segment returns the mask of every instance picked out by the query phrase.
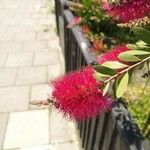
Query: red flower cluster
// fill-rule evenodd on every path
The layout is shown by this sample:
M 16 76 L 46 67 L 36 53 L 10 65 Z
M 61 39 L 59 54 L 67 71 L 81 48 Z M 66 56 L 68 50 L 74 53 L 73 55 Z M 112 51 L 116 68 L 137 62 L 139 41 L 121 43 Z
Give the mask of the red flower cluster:
M 50 82 L 53 88 L 53 92 L 52 94 L 54 101 L 55 104 L 58 109 L 64 113 L 64 115 L 72 119 L 79 120 L 81 121 L 87 119 L 94 117 L 111 108 L 111 104 L 110 99 L 109 101 L 107 97 L 102 96 L 102 91 L 99 89 L 101 85 L 96 80 L 94 76 L 94 69 L 89 66 L 61 77 L 57 79 Z
M 122 45 L 118 46 L 111 50 L 103 54 L 102 56 L 98 57 L 97 61 L 99 64 L 103 64 L 104 62 L 111 61 L 119 61 L 118 56 L 120 53 L 124 52 L 129 50 L 127 46 L 125 45 Z
M 110 15 L 121 22 L 125 23 L 130 21 L 131 20 L 142 18 L 146 16 L 149 16 L 150 14 L 150 0 L 134 0 L 127 2 L 121 5 L 117 5 L 111 6 L 108 2 L 104 1 L 103 6 L 103 7 L 107 12 Z

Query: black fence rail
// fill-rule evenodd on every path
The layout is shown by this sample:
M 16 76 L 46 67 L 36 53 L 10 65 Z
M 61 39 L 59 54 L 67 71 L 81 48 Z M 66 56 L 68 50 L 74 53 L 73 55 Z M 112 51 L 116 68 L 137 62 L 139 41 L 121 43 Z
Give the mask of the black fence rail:
M 82 147 L 86 150 L 150 150 L 149 146 L 143 139 L 142 135 L 141 135 L 137 126 L 132 119 L 130 115 L 122 103 L 118 102 L 111 112 L 106 113 L 101 116 L 98 116 L 84 122 L 78 122 L 78 127 L 82 143 Z M 56 15 L 57 27 L 59 32 L 60 40 L 60 44 L 64 52 L 66 72 L 70 71 L 75 70 L 83 66 L 90 64 L 95 61 L 95 57 L 90 50 L 90 44 L 88 40 L 84 37 L 79 26 L 71 28 L 67 27 L 68 23 L 73 19 L 73 14 L 68 10 L 64 8 L 65 4 L 65 0 L 55 0 L 56 8 Z

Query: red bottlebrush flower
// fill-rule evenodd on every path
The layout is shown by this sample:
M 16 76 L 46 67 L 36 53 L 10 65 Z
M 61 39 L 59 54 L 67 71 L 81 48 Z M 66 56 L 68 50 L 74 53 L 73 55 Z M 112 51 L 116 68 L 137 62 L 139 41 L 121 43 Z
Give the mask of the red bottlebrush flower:
M 89 25 L 84 24 L 83 26 L 82 24 L 82 32 L 85 34 L 89 32 L 90 30 L 88 26 Z
M 109 5 L 109 3 L 105 1 L 104 1 L 102 6 L 106 11 L 106 12 L 117 20 L 123 23 L 126 23 L 132 20 L 142 18 L 146 16 L 149 16 L 150 14 L 150 0 L 133 0 L 128 2 L 127 2 L 121 5 Z
M 99 64 L 103 64 L 104 62 L 111 61 L 119 61 L 119 59 L 117 58 L 120 53 L 124 52 L 129 50 L 127 46 L 125 45 L 120 45 L 111 50 L 105 53 L 101 56 L 98 57 L 97 61 Z
M 70 28 L 74 26 L 79 25 L 81 21 L 81 17 L 77 16 L 75 16 L 68 25 L 67 27 Z
M 79 120 L 81 121 L 89 118 L 94 117 L 111 108 L 111 104 L 110 100 L 107 99 L 107 97 L 102 96 L 102 92 L 99 88 L 101 84 L 97 82 L 94 76 L 94 69 L 89 66 L 84 68 L 66 75 L 59 78 L 50 82 L 53 88 L 52 97 L 53 95 L 54 102 L 58 109 L 63 112 L 64 115 L 72 119 Z

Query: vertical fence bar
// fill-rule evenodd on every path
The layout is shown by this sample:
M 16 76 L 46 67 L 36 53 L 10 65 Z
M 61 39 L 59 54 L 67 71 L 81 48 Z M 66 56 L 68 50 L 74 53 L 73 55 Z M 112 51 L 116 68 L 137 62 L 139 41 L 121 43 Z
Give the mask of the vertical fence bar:
M 60 7 L 59 3 L 60 1 L 59 0 L 55 0 L 55 12 L 56 22 L 57 32 L 59 36 L 59 5 Z
M 102 141 L 103 125 L 104 127 L 105 121 L 105 114 L 104 114 L 100 116 L 99 119 L 98 126 L 97 127 L 97 131 L 95 137 L 94 150 L 100 150 L 100 141 Z
M 90 132 L 89 130 L 90 134 L 89 132 L 89 138 L 87 148 L 87 150 L 93 150 L 95 139 L 96 134 L 97 130 L 98 120 L 99 122 L 98 118 L 95 118 L 91 119 L 91 121 Z
M 83 145 L 84 149 L 86 150 L 88 145 L 89 137 L 91 124 L 90 118 L 87 122 L 87 125 L 85 133 L 85 137 Z

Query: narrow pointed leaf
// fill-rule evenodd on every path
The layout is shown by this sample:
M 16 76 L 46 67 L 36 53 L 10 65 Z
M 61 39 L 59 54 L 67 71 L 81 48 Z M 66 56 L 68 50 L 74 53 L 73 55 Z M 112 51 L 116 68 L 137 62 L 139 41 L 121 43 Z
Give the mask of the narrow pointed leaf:
M 123 61 L 128 62 L 137 62 L 141 60 L 137 57 L 128 53 L 122 53 L 120 54 L 119 54 L 118 58 Z
M 115 80 L 112 86 L 112 93 L 115 100 L 116 97 L 116 90 L 118 83 L 117 85 L 117 80 Z
M 108 82 L 105 86 L 103 91 L 103 95 L 104 97 L 107 92 L 109 88 L 110 84 L 110 82 Z
M 101 65 L 112 69 L 120 69 L 128 67 L 128 65 L 120 63 L 121 62 L 115 61 L 108 61 L 104 63 Z
M 97 72 L 95 72 L 94 75 L 97 80 L 100 80 L 101 79 L 101 75 Z
M 150 37 L 149 39 L 150 35 L 150 31 L 146 29 L 139 27 L 134 27 L 132 30 L 137 37 L 141 40 L 148 44 L 150 44 Z
M 145 42 L 140 40 L 141 41 L 136 42 L 136 45 L 139 46 L 146 46 L 148 44 L 146 43 Z
M 96 71 L 104 75 L 112 76 L 116 74 L 116 71 L 110 68 L 103 66 L 99 65 L 95 65 L 93 66 Z
M 116 97 L 118 98 L 122 97 L 122 96 L 125 92 L 126 91 L 129 80 L 129 76 L 128 72 L 124 75 L 118 80 L 118 84 L 116 88 Z
M 110 76 L 99 73 L 95 71 L 94 75 L 97 80 L 100 81 L 105 81 L 109 76 L 110 78 Z
M 132 50 L 138 50 L 145 51 L 149 51 L 150 53 L 150 47 L 145 45 L 141 46 L 143 45 L 140 45 L 128 44 L 127 47 Z
M 138 50 L 131 50 L 127 51 L 120 54 L 124 54 L 137 55 L 150 55 L 150 52 L 146 51 Z

